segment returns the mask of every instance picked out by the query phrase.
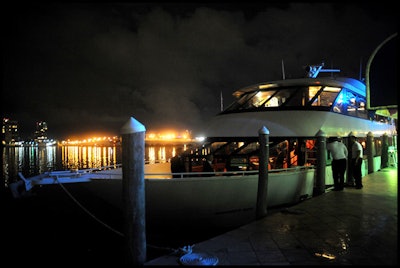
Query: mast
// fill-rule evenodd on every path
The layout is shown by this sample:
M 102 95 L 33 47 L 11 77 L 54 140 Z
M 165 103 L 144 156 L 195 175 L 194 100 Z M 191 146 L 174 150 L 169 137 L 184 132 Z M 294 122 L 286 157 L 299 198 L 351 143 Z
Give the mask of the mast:
M 220 109 L 222 113 L 223 110 L 223 98 L 222 91 L 221 89 L 220 96 Z

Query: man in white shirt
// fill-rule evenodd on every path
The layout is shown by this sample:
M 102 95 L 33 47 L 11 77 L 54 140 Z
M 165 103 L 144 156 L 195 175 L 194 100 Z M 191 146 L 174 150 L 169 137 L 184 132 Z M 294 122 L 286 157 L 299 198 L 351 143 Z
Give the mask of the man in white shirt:
M 332 158 L 332 169 L 334 184 L 334 191 L 342 191 L 344 188 L 344 177 L 346 169 L 348 153 L 347 147 L 339 140 L 339 138 L 334 137 L 328 139 L 327 149 L 330 154 L 331 154 Z

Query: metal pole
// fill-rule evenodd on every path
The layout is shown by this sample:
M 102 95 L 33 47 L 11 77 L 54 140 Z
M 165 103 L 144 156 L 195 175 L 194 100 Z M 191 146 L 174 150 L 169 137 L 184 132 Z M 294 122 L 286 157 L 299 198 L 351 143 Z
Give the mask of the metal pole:
M 124 220 L 125 236 L 127 255 L 126 255 L 128 264 L 135 266 L 143 266 L 146 260 L 146 232 L 145 209 L 145 192 L 144 169 L 145 128 L 143 125 L 131 117 L 129 121 L 121 128 L 122 140 L 122 169 L 123 175 L 122 188 L 122 192 L 124 208 Z

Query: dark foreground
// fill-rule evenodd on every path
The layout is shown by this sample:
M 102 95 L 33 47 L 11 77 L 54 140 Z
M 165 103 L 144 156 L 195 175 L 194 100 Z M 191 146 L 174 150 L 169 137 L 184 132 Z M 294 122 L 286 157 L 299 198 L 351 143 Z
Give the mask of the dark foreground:
M 112 265 L 112 267 L 122 267 L 127 265 L 126 243 L 123 234 L 123 213 L 108 205 L 100 200 L 90 199 L 75 189 L 74 193 L 79 193 L 73 197 L 81 203 L 97 209 L 85 212 L 85 207 L 81 207 L 57 184 L 36 189 L 32 195 L 19 199 L 13 199 L 9 193 L 3 196 L 2 228 L 3 256 L 2 261 L 22 267 L 23 265 L 47 267 L 53 267 L 69 265 L 88 265 L 92 266 L 97 265 Z M 183 247 L 211 238 L 228 230 L 214 229 L 189 226 L 160 226 L 154 227 L 146 226 L 147 256 L 148 261 L 160 256 L 172 253 Z

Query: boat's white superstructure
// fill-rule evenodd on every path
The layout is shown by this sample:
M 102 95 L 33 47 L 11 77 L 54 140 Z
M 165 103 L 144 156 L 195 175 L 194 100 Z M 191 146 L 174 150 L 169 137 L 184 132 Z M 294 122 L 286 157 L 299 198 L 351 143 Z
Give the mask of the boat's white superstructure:
M 346 145 L 350 146 L 348 138 L 352 134 L 359 138 L 365 149 L 367 136 L 372 136 L 376 147 L 372 151 L 380 155 L 382 147 L 382 138 L 385 134 L 392 143 L 396 143 L 397 129 L 395 119 L 379 115 L 376 111 L 366 109 L 366 85 L 361 81 L 351 78 L 329 76 L 325 77 L 318 77 L 318 72 L 323 71 L 323 64 L 317 66 L 310 66 L 308 77 L 295 79 L 280 80 L 260 83 L 237 90 L 233 94 L 237 99 L 223 111 L 210 120 L 205 130 L 206 142 L 200 152 L 190 152 L 193 156 L 211 154 L 218 169 L 235 170 L 239 164 L 242 171 L 257 168 L 259 145 L 258 140 L 259 130 L 264 127 L 268 129 L 269 134 L 270 160 L 270 169 L 316 164 L 316 145 L 317 135 L 323 135 L 327 137 L 341 137 Z M 277 167 L 276 163 L 278 155 L 284 152 L 284 164 Z
M 353 78 L 329 77 L 320 78 L 306 78 L 275 81 L 258 84 L 240 89 L 233 94 L 239 99 L 225 110 L 211 120 L 205 133 L 206 137 L 248 137 L 257 136 L 258 131 L 262 126 L 266 126 L 273 137 L 314 137 L 318 131 L 322 131 L 328 136 L 346 136 L 351 132 L 357 136 L 364 137 L 370 132 L 376 137 L 386 134 L 391 136 L 396 134 L 395 124 L 387 121 L 391 119 L 375 115 L 366 110 L 366 87 L 364 83 Z

